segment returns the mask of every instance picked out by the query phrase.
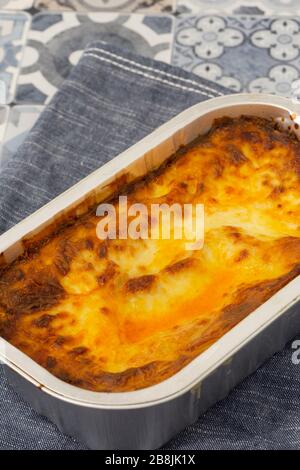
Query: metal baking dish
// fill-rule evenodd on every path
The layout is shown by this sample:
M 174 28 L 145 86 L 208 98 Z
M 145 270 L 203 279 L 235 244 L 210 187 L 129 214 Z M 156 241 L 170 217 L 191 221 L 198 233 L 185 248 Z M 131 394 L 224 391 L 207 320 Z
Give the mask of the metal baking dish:
M 4 362 L 9 379 L 17 391 L 40 413 L 46 416 L 55 423 L 61 431 L 76 437 L 93 449 L 153 449 L 162 445 L 186 426 L 194 422 L 207 408 L 226 396 L 235 385 L 256 369 L 269 357 L 283 347 L 285 343 L 300 331 L 300 312 L 298 306 L 300 295 L 300 276 L 292 281 L 176 374 L 161 383 L 138 391 L 119 393 L 101 393 L 84 390 L 61 381 L 4 340 L 0 338 L 0 356 Z M 262 116 L 276 119 L 284 126 L 289 126 L 295 133 L 299 132 L 297 122 L 300 105 L 284 98 L 258 94 L 241 94 L 212 99 L 189 108 L 162 126 L 138 143 L 102 167 L 14 227 L 0 237 L 0 253 L 8 263 L 22 252 L 22 240 L 37 232 L 86 199 L 94 196 L 98 199 L 107 194 L 113 182 L 125 173 L 132 178 L 143 175 L 155 167 L 176 151 L 180 145 L 186 145 L 199 135 L 208 132 L 214 119 L 224 116 L 237 116 L 244 114 Z

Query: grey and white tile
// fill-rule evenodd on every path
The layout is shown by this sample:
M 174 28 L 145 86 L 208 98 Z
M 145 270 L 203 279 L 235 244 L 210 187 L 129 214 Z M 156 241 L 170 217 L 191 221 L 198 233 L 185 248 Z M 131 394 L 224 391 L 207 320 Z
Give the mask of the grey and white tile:
M 19 70 L 28 30 L 30 22 L 30 16 L 23 12 L 8 12 L 0 11 L 0 104 L 9 104 L 13 99 L 15 94 L 16 82 Z
M 289 16 L 300 15 L 300 0 L 243 0 L 245 1 L 237 0 L 177 0 L 176 5 L 176 11 L 181 14 L 195 14 L 199 15 L 206 14 L 220 14 L 224 15 L 233 14 L 261 14 L 269 16 L 277 15 L 280 16 Z
M 99 13 L 80 14 L 68 12 L 64 13 L 39 13 L 33 17 L 31 29 L 28 35 L 28 40 L 23 59 L 21 71 L 18 82 L 17 103 L 32 103 L 39 104 L 48 103 L 51 98 L 63 81 L 68 75 L 71 69 L 78 61 L 84 48 L 93 40 L 101 40 L 114 44 L 142 55 L 154 58 L 166 62 L 170 62 L 173 27 L 174 17 L 167 15 L 152 15 L 132 14 L 128 15 L 115 13 Z
M 63 11 L 100 11 L 104 12 L 111 11 L 120 11 L 133 12 L 146 10 L 149 12 L 172 12 L 175 0 L 35 0 L 34 6 L 42 10 Z
M 11 107 L 9 113 L 4 136 L 2 136 L 2 149 L 1 153 L 0 166 L 14 155 L 26 137 L 28 133 L 32 128 L 45 106 L 33 105 L 17 105 Z M 0 128 L 1 130 L 1 123 Z
M 173 64 L 177 65 L 200 76 L 229 87 L 235 91 L 244 91 L 274 93 L 290 97 L 292 93 L 292 83 L 300 78 L 300 18 L 285 18 L 257 16 L 250 15 L 234 16 L 207 15 L 182 17 L 177 21 L 172 60 Z
M 240 2 L 242 5 L 249 4 L 249 6 L 254 5 L 259 9 L 263 11 L 263 15 L 264 14 L 268 16 L 274 15 L 283 16 L 292 16 L 300 14 L 300 4 L 299 0 L 254 0 L 249 2 L 249 0 L 244 2 Z M 241 7 L 235 9 L 235 13 L 236 12 L 242 13 L 243 6 L 239 6 Z
M 33 1 L 35 0 L 0 0 L 0 10 L 25 10 L 31 8 L 33 5 Z
M 240 0 L 176 0 L 176 5 L 175 10 L 180 14 L 191 14 L 195 15 L 210 14 L 221 14 L 225 15 L 234 13 L 235 9 L 241 6 Z M 245 3 L 252 3 L 254 1 L 248 0 L 248 2 L 242 2 Z M 263 13 L 261 10 L 257 13 Z M 252 11 L 255 12 L 255 10 Z

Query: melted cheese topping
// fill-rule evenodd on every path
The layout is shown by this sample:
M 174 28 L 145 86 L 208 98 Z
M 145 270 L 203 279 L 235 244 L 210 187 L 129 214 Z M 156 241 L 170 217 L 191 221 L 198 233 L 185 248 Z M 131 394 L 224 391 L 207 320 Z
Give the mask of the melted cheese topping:
M 133 186 L 128 195 L 128 203 L 199 203 L 204 204 L 205 218 L 205 234 L 203 250 L 186 251 L 185 240 L 99 240 L 95 234 L 99 219 L 93 210 L 67 224 L 62 224 L 41 243 L 32 242 L 27 252 L 12 264 L 0 266 L 0 332 L 2 336 L 61 379 L 90 390 L 117 392 L 150 386 L 172 375 L 215 341 L 300 272 L 300 181 L 300 145 L 294 137 L 276 129 L 270 121 L 245 116 L 238 119 L 223 119 L 217 122 L 209 133 L 181 152 L 172 161 Z

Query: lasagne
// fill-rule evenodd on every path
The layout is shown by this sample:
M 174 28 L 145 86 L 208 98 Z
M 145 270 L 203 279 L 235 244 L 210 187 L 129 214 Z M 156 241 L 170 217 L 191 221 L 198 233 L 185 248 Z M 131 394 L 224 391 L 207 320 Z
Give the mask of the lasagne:
M 159 383 L 177 372 L 300 273 L 300 144 L 295 136 L 278 128 L 271 120 L 246 116 L 218 119 L 209 132 L 178 152 L 159 168 L 132 184 L 119 188 L 118 195 L 126 194 L 130 203 L 204 204 L 205 218 L 204 246 L 199 250 L 186 250 L 186 240 L 140 239 L 98 239 L 96 229 L 99 221 L 95 206 L 58 222 L 42 237 L 33 237 L 26 241 L 24 253 L 13 262 L 0 264 L 0 335 L 60 379 L 81 388 L 102 392 L 132 391 Z M 111 202 L 117 204 L 115 195 Z

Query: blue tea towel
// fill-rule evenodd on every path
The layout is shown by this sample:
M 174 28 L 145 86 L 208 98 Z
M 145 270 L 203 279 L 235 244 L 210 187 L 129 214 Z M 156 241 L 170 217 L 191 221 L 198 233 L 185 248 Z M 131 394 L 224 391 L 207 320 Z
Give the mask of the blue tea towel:
M 6 162 L 0 176 L 0 233 L 4 231 L 91 172 L 149 133 L 154 129 L 181 111 L 198 102 L 228 93 L 229 91 L 177 68 L 132 54 L 101 43 L 95 43 L 88 48 L 68 79 L 46 109 L 15 156 Z M 276 355 L 258 371 L 234 390 L 229 397 L 212 408 L 193 425 L 182 432 L 166 445 L 166 449 L 270 449 L 285 448 L 300 449 L 300 384 L 299 375 L 300 367 L 291 362 L 292 351 L 289 345 L 284 351 Z M 0 368 L 0 449 L 85 449 L 84 445 L 67 436 L 62 435 L 53 424 L 33 411 L 14 391 L 7 382 L 3 368 Z

